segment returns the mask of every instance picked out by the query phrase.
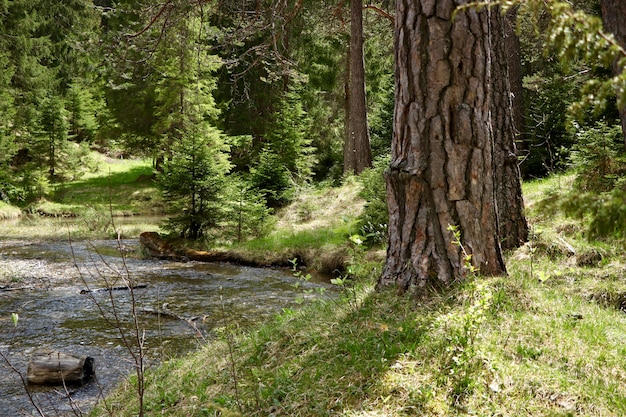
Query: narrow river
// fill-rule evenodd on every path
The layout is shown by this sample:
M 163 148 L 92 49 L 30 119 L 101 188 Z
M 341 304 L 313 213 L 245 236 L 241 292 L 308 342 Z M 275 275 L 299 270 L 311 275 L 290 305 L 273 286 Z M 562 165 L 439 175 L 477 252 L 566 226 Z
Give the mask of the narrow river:
M 39 415 L 28 396 L 19 374 L 25 378 L 29 357 L 38 349 L 43 348 L 93 357 L 96 364 L 96 378 L 82 387 L 69 387 L 69 394 L 61 387 L 28 386 L 34 402 L 49 416 L 70 416 L 88 412 L 98 398 L 133 370 L 129 352 L 124 344 L 120 329 L 127 338 L 133 331 L 131 309 L 135 307 L 141 331 L 145 336 L 145 350 L 148 363 L 153 364 L 194 350 L 213 337 L 213 329 L 230 325 L 246 326 L 263 321 L 285 308 L 294 308 L 304 291 L 295 287 L 296 279 L 290 270 L 252 268 L 221 264 L 148 260 L 137 257 L 138 243 L 135 239 L 121 242 L 107 240 L 86 242 L 28 242 L 15 240 L 0 240 L 0 273 L 4 274 L 4 284 L 0 284 L 0 351 L 11 364 L 0 358 L 0 416 Z M 111 287 L 124 286 L 128 279 L 143 286 L 132 291 L 125 290 L 84 292 Z M 305 289 L 330 289 L 329 284 L 319 281 L 306 283 Z M 18 313 L 18 327 L 12 326 L 11 313 Z M 165 306 L 169 316 L 152 314 Z M 312 291 L 306 297 L 314 297 L 317 291 Z

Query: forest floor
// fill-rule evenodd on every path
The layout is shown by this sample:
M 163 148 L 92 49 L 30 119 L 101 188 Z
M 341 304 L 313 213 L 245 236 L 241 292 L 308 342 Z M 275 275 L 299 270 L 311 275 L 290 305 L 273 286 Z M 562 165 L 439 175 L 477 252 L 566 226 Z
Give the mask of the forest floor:
M 348 181 L 340 188 L 302 190 L 298 198 L 277 217 L 275 230 L 271 235 L 235 248 L 249 256 L 300 257 L 316 270 L 342 265 L 344 280 L 335 281 L 342 289 L 341 297 L 323 297 L 296 310 L 287 309 L 266 323 L 253 329 L 243 329 L 226 317 L 210 343 L 189 356 L 174 359 L 145 372 L 144 415 L 181 416 L 496 416 L 626 416 L 626 259 L 624 241 L 587 241 L 584 221 L 565 217 L 553 202 L 571 189 L 573 176 L 562 175 L 523 185 L 531 232 L 528 244 L 506 254 L 508 277 L 473 277 L 446 290 L 417 298 L 373 290 L 385 256 L 382 250 L 367 251 L 347 238 L 357 232 L 353 219 L 364 203 L 357 198 L 358 186 Z M 149 178 L 151 166 L 139 161 L 109 162 L 98 173 L 59 188 L 53 200 L 41 200 L 27 208 L 30 212 L 64 216 L 82 215 L 88 226 L 78 231 L 86 238 L 108 231 L 102 212 L 120 215 L 134 213 L 152 214 L 163 207 Z M 138 416 L 137 378 L 132 377 L 91 413 L 95 416 Z M 67 238 L 67 230 L 41 230 L 41 226 L 32 226 L 38 237 Z M 1 206 L 0 211 L 15 214 L 15 208 Z
M 556 209 L 545 209 L 558 193 L 569 190 L 573 177 L 565 175 L 524 185 L 531 235 L 528 244 L 507 254 L 508 277 L 474 277 L 443 292 L 426 294 L 418 298 L 373 290 L 382 264 L 379 257 L 371 257 L 357 245 L 347 245 L 348 280 L 336 282 L 344 288 L 340 298 L 327 298 L 281 314 L 257 329 L 241 329 L 226 317 L 214 340 L 190 356 L 171 360 L 145 374 L 144 408 L 146 415 L 181 416 L 513 416 L 615 416 L 626 415 L 626 261 L 623 241 L 586 241 L 584 221 L 566 218 Z M 136 379 L 130 378 L 91 414 L 96 415 L 137 416 Z M 355 210 L 352 204 L 343 205 L 347 213 Z

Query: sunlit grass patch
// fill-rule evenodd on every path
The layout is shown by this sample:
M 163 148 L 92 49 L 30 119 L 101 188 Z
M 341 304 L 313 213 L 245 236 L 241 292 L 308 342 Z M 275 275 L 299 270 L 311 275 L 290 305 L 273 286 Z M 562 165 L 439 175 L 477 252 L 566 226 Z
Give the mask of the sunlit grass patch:
M 13 220 L 19 218 L 21 215 L 21 211 L 19 208 L 1 201 L 0 202 L 0 220 Z

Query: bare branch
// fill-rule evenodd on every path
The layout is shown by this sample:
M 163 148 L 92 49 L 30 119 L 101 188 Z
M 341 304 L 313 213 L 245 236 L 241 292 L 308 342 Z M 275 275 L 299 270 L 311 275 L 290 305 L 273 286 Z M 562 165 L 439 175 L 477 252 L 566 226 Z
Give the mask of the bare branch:
M 395 23 L 395 17 L 391 14 L 387 12 L 376 6 L 369 4 L 371 5 L 365 5 L 364 4 L 363 9 L 368 10 L 366 9 L 373 10 L 373 11 L 387 19 L 393 24 Z
M 173 7 L 172 0 L 168 0 L 165 4 L 163 4 L 158 12 L 143 29 L 133 34 L 125 34 L 126 38 L 130 39 L 135 38 L 141 35 L 150 29 L 164 12 L 169 9 L 170 13 Z

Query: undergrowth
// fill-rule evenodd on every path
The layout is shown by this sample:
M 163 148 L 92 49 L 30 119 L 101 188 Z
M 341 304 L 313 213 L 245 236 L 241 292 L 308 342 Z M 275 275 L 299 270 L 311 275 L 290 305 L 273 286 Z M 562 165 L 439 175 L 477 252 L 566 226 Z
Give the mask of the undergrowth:
M 418 298 L 373 290 L 376 273 L 359 272 L 350 277 L 350 289 L 337 298 L 324 297 L 297 310 L 286 310 L 255 330 L 244 332 L 233 327 L 227 337 L 217 335 L 216 340 L 191 356 L 171 360 L 146 375 L 145 403 L 148 414 L 170 416 L 478 416 L 490 415 L 613 416 L 626 415 L 626 315 L 619 309 L 626 308 L 625 260 L 622 251 L 615 249 L 617 242 L 592 243 L 585 239 L 585 227 L 555 211 L 550 217 L 533 202 L 550 196 L 545 192 L 558 184 L 567 188 L 567 177 L 529 185 L 529 216 L 533 230 L 529 244 L 507 255 L 508 277 L 474 277 L 445 291 L 425 294 Z M 125 383 L 109 400 L 114 416 L 130 416 L 136 414 Z M 581 260 L 594 250 L 601 255 L 588 263 Z M 93 415 L 108 415 L 103 409 L 95 409 Z

